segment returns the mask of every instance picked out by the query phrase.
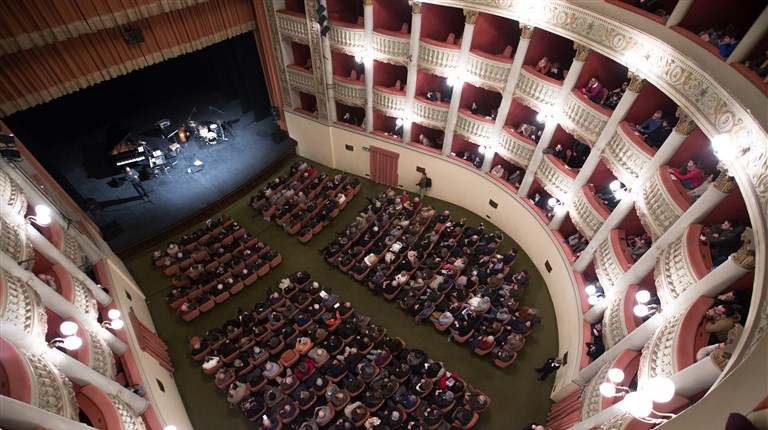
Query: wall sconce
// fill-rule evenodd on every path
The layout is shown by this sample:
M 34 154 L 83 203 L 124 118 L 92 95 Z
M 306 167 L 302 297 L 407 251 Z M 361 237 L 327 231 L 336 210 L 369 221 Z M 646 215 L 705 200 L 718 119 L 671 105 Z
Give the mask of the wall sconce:
M 460 70 L 456 70 L 448 75 L 446 78 L 446 83 L 450 86 L 454 86 L 459 85 L 463 82 L 462 77 L 461 71 Z
M 40 204 L 35 206 L 35 215 L 28 216 L 25 220 L 33 222 L 43 227 L 47 226 L 52 222 L 51 213 L 51 209 L 44 205 Z
M 643 389 L 633 392 L 627 387 L 619 385 L 624 379 L 624 373 L 621 369 L 613 368 L 608 371 L 608 378 L 609 382 L 604 382 L 599 386 L 599 390 L 602 396 L 607 397 L 625 397 L 621 404 L 624 405 L 626 411 L 639 420 L 647 423 L 660 424 L 675 416 L 674 414 L 661 413 L 653 410 L 653 402 L 661 403 L 665 403 L 669 401 L 674 397 L 675 391 L 675 385 L 670 379 L 663 377 L 655 377 L 648 380 L 644 385 Z M 663 418 L 653 418 L 649 416 L 655 414 Z
M 124 327 L 124 321 L 120 320 L 121 312 L 117 309 L 110 309 L 108 312 L 108 316 L 111 320 L 102 322 L 102 327 L 107 328 L 111 328 L 115 330 L 118 330 Z
M 639 75 L 638 71 L 641 67 L 645 67 L 650 58 L 650 54 L 647 52 L 642 52 L 638 49 L 632 49 L 627 52 L 624 56 L 624 60 L 629 70 L 629 74 Z
M 644 290 L 640 290 L 635 294 L 635 299 L 638 304 L 633 307 L 633 313 L 637 316 L 643 318 L 652 316 L 656 314 L 661 308 L 656 304 L 647 304 L 651 299 L 651 295 L 648 291 Z
M 742 146 L 733 140 L 730 134 L 720 134 L 710 141 L 711 142 L 714 154 L 722 161 L 728 162 L 732 162 L 747 153 L 749 149 Z
M 590 284 L 585 287 L 585 291 L 588 296 L 588 304 L 593 306 L 598 303 L 605 298 L 604 294 L 604 290 L 600 287 L 593 284 Z
M 63 321 L 60 326 L 60 331 L 64 338 L 54 338 L 48 343 L 48 347 L 54 349 L 52 348 L 62 347 L 68 350 L 75 350 L 81 347 L 83 342 L 81 338 L 75 335 L 79 329 L 79 327 L 77 323 L 70 321 Z
M 359 64 L 362 64 L 363 62 L 363 58 L 362 54 L 358 54 L 354 56 L 355 61 Z
M 613 180 L 609 185 L 610 190 L 612 191 L 615 199 L 620 200 L 627 196 L 628 192 L 621 182 L 617 180 Z

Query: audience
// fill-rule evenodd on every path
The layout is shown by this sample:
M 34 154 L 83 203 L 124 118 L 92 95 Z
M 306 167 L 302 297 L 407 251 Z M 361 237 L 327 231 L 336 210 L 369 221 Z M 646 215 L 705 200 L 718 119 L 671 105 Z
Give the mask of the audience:
M 564 80 L 565 76 L 565 71 L 561 70 L 560 63 L 556 62 L 551 63 L 551 64 L 548 72 L 546 72 L 546 76 L 558 80 Z
M 602 104 L 604 106 L 612 110 L 616 108 L 624 94 L 629 84 L 629 79 L 622 82 L 620 87 L 613 90 L 609 92 L 607 98 Z
M 663 120 L 662 118 L 663 114 L 663 110 L 656 110 L 654 114 L 639 126 L 637 126 L 630 124 L 631 128 L 636 134 L 645 136 L 655 130 L 663 124 Z
M 709 245 L 714 266 L 718 266 L 727 260 L 731 254 L 737 251 L 741 245 L 741 236 L 745 229 L 737 220 L 726 220 L 722 223 L 711 226 L 708 233 L 702 235 L 702 240 L 706 241 Z
M 546 57 L 542 57 L 537 64 L 534 69 L 535 71 L 540 73 L 546 76 L 550 69 L 550 60 Z
M 692 190 L 702 185 L 704 178 L 703 174 L 699 167 L 699 163 L 697 159 L 691 159 L 686 164 L 686 165 L 680 168 L 668 168 L 668 172 L 676 179 L 680 181 L 681 185 L 688 190 Z
M 593 75 L 585 86 L 580 89 L 580 92 L 592 101 L 596 103 L 601 103 L 603 86 L 598 75 Z

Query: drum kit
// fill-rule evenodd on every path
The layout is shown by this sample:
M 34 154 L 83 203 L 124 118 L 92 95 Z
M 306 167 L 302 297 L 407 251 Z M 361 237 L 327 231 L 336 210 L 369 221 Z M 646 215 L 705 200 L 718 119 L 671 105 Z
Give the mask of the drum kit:
M 215 122 L 209 122 L 202 124 L 198 123 L 194 120 L 190 120 L 185 124 L 180 127 L 179 133 L 182 138 L 182 142 L 186 142 L 191 138 L 196 137 L 202 142 L 209 145 L 220 143 L 228 139 L 224 130 L 224 121 L 219 120 Z

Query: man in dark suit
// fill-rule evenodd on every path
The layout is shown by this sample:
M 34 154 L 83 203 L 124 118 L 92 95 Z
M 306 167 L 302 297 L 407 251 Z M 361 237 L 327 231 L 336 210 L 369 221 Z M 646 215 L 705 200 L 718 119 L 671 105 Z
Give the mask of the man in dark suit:
M 538 379 L 543 382 L 551 373 L 556 371 L 562 366 L 563 362 L 561 358 L 550 357 L 543 366 L 534 370 L 541 375 Z

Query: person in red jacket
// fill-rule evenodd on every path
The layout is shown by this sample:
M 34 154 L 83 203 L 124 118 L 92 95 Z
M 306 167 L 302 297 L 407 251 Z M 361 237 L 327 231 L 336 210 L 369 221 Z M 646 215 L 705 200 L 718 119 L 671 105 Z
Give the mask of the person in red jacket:
M 691 158 L 683 169 L 669 168 L 668 170 L 676 179 L 680 180 L 681 185 L 685 188 L 691 190 L 700 186 L 704 180 L 704 176 L 698 165 L 698 161 Z
M 601 103 L 603 85 L 601 84 L 598 75 L 593 75 L 590 80 L 580 91 L 584 95 L 591 100 L 596 103 Z

